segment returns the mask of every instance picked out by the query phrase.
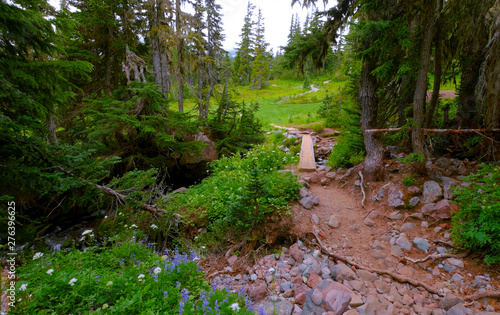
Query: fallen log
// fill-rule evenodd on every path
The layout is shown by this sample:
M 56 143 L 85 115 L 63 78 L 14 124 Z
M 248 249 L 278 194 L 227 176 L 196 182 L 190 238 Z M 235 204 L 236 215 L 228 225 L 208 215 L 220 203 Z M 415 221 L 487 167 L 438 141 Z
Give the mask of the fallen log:
M 468 133 L 495 133 L 500 132 L 500 129 L 436 129 L 422 128 L 421 130 L 425 133 L 447 133 L 451 134 Z M 369 129 L 365 130 L 366 133 L 389 132 L 396 132 L 401 130 L 405 130 L 410 131 L 413 129 L 410 127 L 401 127 L 397 128 L 374 129 Z

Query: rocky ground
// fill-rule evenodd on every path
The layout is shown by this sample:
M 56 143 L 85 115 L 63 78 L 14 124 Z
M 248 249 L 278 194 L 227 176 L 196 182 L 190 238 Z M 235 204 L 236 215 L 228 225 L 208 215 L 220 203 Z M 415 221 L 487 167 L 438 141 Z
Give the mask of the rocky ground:
M 293 229 L 289 233 L 294 243 L 263 257 L 250 267 L 234 255 L 224 261 L 223 269 L 212 277 L 221 287 L 245 291 L 256 302 L 255 309 L 257 314 L 262 306 L 268 314 L 275 311 L 279 314 L 444 314 L 448 315 L 471 314 L 500 314 L 500 306 L 497 299 L 483 297 L 499 291 L 500 281 L 498 270 L 487 268 L 477 256 L 453 254 L 454 248 L 450 240 L 450 216 L 457 206 L 450 202 L 453 198 L 452 187 L 470 185 L 463 179 L 473 168 L 473 164 L 448 158 L 441 158 L 428 162 L 427 170 L 431 177 L 418 179 L 418 185 L 407 187 L 401 183 L 402 178 L 410 174 L 408 167 L 394 159 L 387 161 L 388 178 L 386 182 L 362 183 L 356 172 L 339 170 L 333 171 L 327 167 L 318 168 L 317 172 L 300 174 L 304 187 L 300 192 L 301 200 L 292 206 Z M 366 192 L 366 206 L 362 206 L 361 184 Z M 317 146 L 322 147 L 320 137 Z

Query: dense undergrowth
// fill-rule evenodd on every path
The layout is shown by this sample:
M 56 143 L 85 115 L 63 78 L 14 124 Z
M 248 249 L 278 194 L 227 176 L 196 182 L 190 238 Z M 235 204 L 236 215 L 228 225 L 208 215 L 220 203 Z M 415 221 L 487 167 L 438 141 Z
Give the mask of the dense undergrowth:
M 93 245 L 94 235 L 90 230 L 84 231 L 80 241 L 90 246 L 83 251 L 69 248 L 52 254 L 44 254 L 30 249 L 24 254 L 25 263 L 18 271 L 16 306 L 10 309 L 10 314 L 86 314 L 90 313 L 103 314 L 252 314 L 252 302 L 242 292 L 234 293 L 226 289 L 216 290 L 217 283 L 209 284 L 204 278 L 204 274 L 197 262 L 199 257 L 194 253 L 187 254 L 166 250 L 161 254 L 155 252 L 156 246 L 148 242 L 148 238 L 135 226 L 131 226 L 116 237 L 109 240 L 110 247 L 100 247 Z
M 500 263 L 500 222 L 498 219 L 500 216 L 500 166 L 482 164 L 477 173 L 469 175 L 466 180 L 471 186 L 460 186 L 455 189 L 456 196 L 454 200 L 460 207 L 460 211 L 455 214 L 452 219 L 453 225 L 452 234 L 454 243 L 459 245 L 466 249 L 482 255 L 484 260 L 488 265 Z

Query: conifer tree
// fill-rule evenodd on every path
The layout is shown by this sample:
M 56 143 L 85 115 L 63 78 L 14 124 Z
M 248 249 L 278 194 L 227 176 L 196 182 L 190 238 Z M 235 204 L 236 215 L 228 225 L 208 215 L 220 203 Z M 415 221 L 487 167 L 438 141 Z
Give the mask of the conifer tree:
M 236 77 L 236 83 L 243 85 L 249 85 L 252 71 L 253 52 L 254 46 L 253 36 L 254 38 L 254 32 L 253 28 L 254 22 L 252 21 L 253 13 L 255 6 L 248 2 L 247 11 L 246 15 L 244 19 L 244 24 L 242 28 L 240 36 L 241 40 L 237 49 L 235 60 L 234 69 L 234 73 Z
M 261 10 L 259 8 L 258 15 L 255 42 L 254 54 L 255 58 L 252 64 L 252 88 L 260 89 L 264 87 L 268 79 L 269 74 L 270 58 L 271 57 L 266 50 L 269 44 L 265 42 L 264 34 L 265 30 L 264 23 Z

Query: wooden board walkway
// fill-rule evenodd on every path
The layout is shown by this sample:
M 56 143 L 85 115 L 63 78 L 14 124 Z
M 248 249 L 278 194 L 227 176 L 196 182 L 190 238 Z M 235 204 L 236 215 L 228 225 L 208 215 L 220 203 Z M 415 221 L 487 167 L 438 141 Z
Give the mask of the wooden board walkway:
M 315 161 L 313 143 L 311 135 L 305 134 L 302 138 L 302 142 L 301 146 L 299 166 L 299 170 L 305 172 L 312 172 L 316 171 L 316 165 Z

